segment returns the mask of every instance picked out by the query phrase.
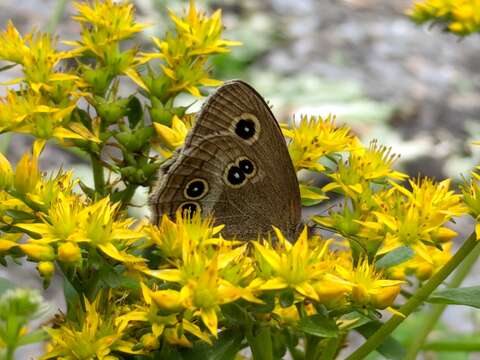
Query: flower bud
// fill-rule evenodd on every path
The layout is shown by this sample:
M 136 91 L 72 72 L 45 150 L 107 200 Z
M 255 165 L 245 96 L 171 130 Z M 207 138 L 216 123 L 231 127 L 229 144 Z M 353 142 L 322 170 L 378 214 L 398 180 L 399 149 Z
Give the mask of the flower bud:
M 24 194 L 30 192 L 34 190 L 36 185 L 40 178 L 40 173 L 38 169 L 38 159 L 34 156 L 32 158 L 30 154 L 26 153 L 22 157 L 17 164 L 15 174 L 14 181 L 15 189 L 19 192 Z
M 38 271 L 43 278 L 47 280 L 51 279 L 54 273 L 55 269 L 53 262 L 49 261 L 42 261 L 38 263 L 37 268 Z
M 8 189 L 12 186 L 14 177 L 13 171 L 9 162 L 7 158 L 1 153 L 0 154 L 0 190 Z
M 167 311 L 172 312 L 176 312 L 180 311 L 183 307 L 182 305 L 180 293 L 178 291 L 172 290 L 166 289 L 168 290 L 152 291 L 151 290 L 150 295 L 155 304 L 160 308 Z
M 337 304 L 343 301 L 345 294 L 349 292 L 350 288 L 346 285 L 336 283 L 332 281 L 323 280 L 313 284 L 313 287 L 319 298 L 319 302 L 325 305 L 329 308 L 333 307 Z
M 63 262 L 76 262 L 81 259 L 81 252 L 80 248 L 76 243 L 72 242 L 66 242 L 61 244 L 58 248 L 58 259 Z
M 432 233 L 432 239 L 435 243 L 436 242 L 444 243 L 449 241 L 456 237 L 458 233 L 451 229 L 446 227 L 441 227 L 436 231 Z
M 397 286 L 391 286 L 382 288 L 381 290 L 371 296 L 371 303 L 375 308 L 380 309 L 384 309 L 392 305 L 395 299 L 398 295 L 400 291 L 400 286 L 396 285 Z
M 31 243 L 26 244 L 22 244 L 18 247 L 29 257 L 35 260 L 42 261 L 50 261 L 56 258 L 55 256 L 53 248 L 47 245 L 43 245 Z
M 433 274 L 433 265 L 429 263 L 425 262 L 418 264 L 415 269 L 415 274 L 418 279 L 423 281 L 429 279 Z

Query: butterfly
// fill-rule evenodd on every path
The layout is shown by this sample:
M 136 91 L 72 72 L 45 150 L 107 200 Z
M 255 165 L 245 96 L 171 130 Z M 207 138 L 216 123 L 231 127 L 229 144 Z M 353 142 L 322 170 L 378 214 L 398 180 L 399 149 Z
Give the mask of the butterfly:
M 183 147 L 160 167 L 158 180 L 152 191 L 150 202 L 153 223 L 157 225 L 164 213 L 174 220 L 176 214 L 199 212 L 202 216 L 209 215 L 213 216 L 216 224 L 225 224 L 221 234 L 227 239 L 253 240 L 272 232 L 272 226 L 278 227 L 287 238 L 294 239 L 299 230 L 301 219 L 301 207 L 299 187 L 295 171 L 280 127 L 269 107 L 256 90 L 245 82 L 238 80 L 234 80 L 225 83 L 208 98 L 197 115 L 194 125 L 187 136 Z

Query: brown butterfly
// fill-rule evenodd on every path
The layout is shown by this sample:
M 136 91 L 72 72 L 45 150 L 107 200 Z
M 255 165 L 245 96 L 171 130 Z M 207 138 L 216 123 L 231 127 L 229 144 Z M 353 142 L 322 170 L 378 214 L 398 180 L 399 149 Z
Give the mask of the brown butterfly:
M 281 129 L 269 107 L 255 89 L 244 82 L 236 80 L 226 83 L 210 96 L 198 114 L 194 125 L 187 137 L 184 146 L 169 160 L 162 165 L 157 183 L 150 198 L 153 223 L 157 224 L 164 213 L 174 219 L 178 210 L 191 212 L 200 211 L 202 215 L 213 215 L 216 224 L 225 224 L 222 235 L 229 239 L 251 240 L 266 235 L 272 231 L 272 225 L 278 227 L 291 241 L 295 238 L 300 224 L 301 212 L 299 187 L 296 176 Z

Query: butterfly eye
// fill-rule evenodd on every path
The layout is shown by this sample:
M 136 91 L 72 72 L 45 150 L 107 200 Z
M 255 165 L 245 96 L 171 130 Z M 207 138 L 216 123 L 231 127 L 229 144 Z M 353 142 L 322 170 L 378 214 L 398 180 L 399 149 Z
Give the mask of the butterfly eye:
M 241 169 L 244 174 L 248 176 L 253 174 L 255 170 L 255 168 L 253 162 L 246 158 L 242 158 L 238 163 L 239 168 Z
M 228 185 L 229 185 L 235 188 L 240 187 L 242 186 L 246 179 L 246 177 L 242 170 L 237 166 L 231 166 L 229 167 L 228 167 L 225 175 L 225 179 Z
M 193 202 L 186 202 L 186 203 L 181 204 L 179 208 L 181 212 L 182 216 L 186 217 L 190 217 L 194 215 L 196 212 L 200 210 L 200 206 L 197 203 Z
M 260 127 L 258 120 L 253 114 L 245 113 L 236 118 L 233 124 L 231 129 L 237 136 L 250 143 L 250 144 L 257 140 L 259 135 Z
M 194 200 L 199 199 L 203 197 L 207 194 L 208 190 L 208 184 L 205 180 L 201 179 L 196 179 L 192 180 L 187 184 L 185 188 L 184 193 L 185 198 Z

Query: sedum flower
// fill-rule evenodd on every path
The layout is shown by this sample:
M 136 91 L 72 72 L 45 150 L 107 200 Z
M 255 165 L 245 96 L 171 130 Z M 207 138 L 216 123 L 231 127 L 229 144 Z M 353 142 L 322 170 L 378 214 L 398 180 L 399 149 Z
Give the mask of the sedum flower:
M 326 167 L 318 162 L 319 160 L 326 156 L 336 153 L 353 150 L 359 146 L 359 142 L 357 138 L 351 134 L 350 129 L 344 126 L 338 128 L 335 124 L 335 118 L 329 115 L 325 118 L 312 116 L 309 118 L 306 116 L 302 116 L 298 124 L 293 123 L 289 128 L 284 128 L 283 133 L 290 141 L 288 145 L 289 152 L 296 171 L 304 169 L 322 172 Z
M 109 360 L 118 359 L 111 352 L 120 352 L 130 354 L 139 353 L 132 350 L 134 344 L 123 339 L 125 334 L 123 329 L 116 325 L 114 321 L 118 311 L 117 307 L 111 303 L 107 305 L 102 303 L 102 293 L 100 292 L 91 304 L 85 297 L 84 302 L 85 309 L 81 316 L 79 321 L 75 321 L 67 320 L 57 328 L 45 328 L 51 337 L 51 339 L 47 347 L 49 351 L 39 359 L 43 360 L 60 358 L 67 359 L 90 359 Z
M 80 260 L 81 258 L 81 250 L 79 246 L 74 242 L 65 242 L 58 246 L 58 260 L 62 262 L 76 262 Z
M 301 295 L 317 301 L 321 300 L 311 283 L 326 278 L 330 278 L 334 283 L 337 279 L 328 276 L 324 259 L 325 255 L 328 250 L 328 241 L 313 247 L 310 246 L 308 237 L 307 228 L 305 227 L 299 236 L 296 242 L 292 245 L 277 228 L 274 228 L 277 239 L 277 246 L 272 246 L 267 243 L 253 242 L 256 252 L 255 257 L 262 260 L 267 263 L 271 270 L 269 278 L 265 279 L 257 278 L 251 285 L 263 290 L 274 290 L 287 288 L 291 288 L 297 291 Z
M 416 23 L 432 22 L 444 24 L 447 30 L 456 34 L 463 36 L 480 31 L 480 18 L 478 15 L 480 12 L 480 3 L 476 0 L 461 0 L 457 1 L 447 0 L 425 0 L 421 1 L 415 1 L 411 9 L 409 9 L 408 14 Z
M 147 241 L 149 245 L 154 245 L 161 255 L 166 258 L 175 260 L 182 259 L 186 246 L 194 250 L 204 249 L 206 246 L 220 243 L 219 239 L 214 238 L 221 230 L 224 226 L 213 226 L 213 219 L 208 217 L 203 218 L 197 213 L 189 217 L 184 217 L 179 213 L 176 217 L 176 222 L 174 222 L 165 215 L 163 215 L 158 226 L 148 224 L 144 230 L 147 236 Z
M 471 178 L 468 183 L 466 179 L 461 187 L 464 202 L 468 209 L 469 214 L 474 218 L 477 222 L 475 229 L 476 235 L 478 241 L 480 238 L 480 222 L 478 221 L 480 217 L 480 175 L 476 172 L 471 172 Z
M 43 149 L 45 142 L 40 141 L 36 141 L 32 149 L 32 155 L 25 153 L 19 161 L 16 166 L 14 178 L 14 184 L 15 190 L 23 194 L 33 192 L 41 176 L 38 166 L 38 159 Z
M 57 51 L 55 41 L 50 34 L 35 32 L 28 34 L 23 38 L 16 29 L 11 21 L 9 21 L 5 31 L 0 34 L 0 59 L 17 64 L 21 65 L 24 74 L 24 78 L 13 81 L 18 82 L 22 80 L 29 84 L 30 88 L 37 93 L 42 89 L 49 90 L 54 83 L 69 80 L 74 80 L 78 78 L 74 75 L 55 71 L 55 68 L 61 60 L 71 57 L 71 53 Z
M 101 95 L 106 91 L 111 80 L 117 75 L 124 74 L 141 87 L 146 88 L 136 69 L 141 63 L 137 57 L 137 49 L 120 51 L 120 42 L 130 38 L 146 28 L 145 24 L 136 23 L 135 18 L 134 5 L 127 2 L 115 2 L 111 0 L 102 1 L 96 0 L 90 2 L 73 2 L 78 14 L 72 18 L 81 24 L 82 29 L 81 40 L 65 42 L 74 47 L 73 53 L 92 56 L 98 60 L 99 64 L 94 68 L 85 65 L 83 78 L 87 86 L 94 87 L 94 93 Z
M 188 132 L 191 127 L 188 123 L 181 120 L 178 116 L 174 115 L 172 119 L 172 123 L 171 127 L 158 123 L 153 123 L 156 132 L 158 136 L 162 146 L 158 149 L 162 156 L 167 159 L 173 155 L 173 151 L 177 148 L 183 145 Z
M 169 15 L 175 26 L 178 37 L 184 40 L 186 45 L 189 49 L 190 54 L 195 55 L 206 55 L 214 53 L 225 53 L 230 51 L 228 47 L 242 45 L 237 41 L 230 41 L 221 38 L 223 27 L 221 19 L 221 9 L 216 10 L 209 18 L 205 13 L 200 12 L 196 9 L 194 0 L 190 0 L 190 4 L 188 12 L 185 16 L 181 17 L 177 16 L 173 11 L 169 11 Z
M 1 153 L 0 154 L 0 190 L 10 189 L 12 187 L 14 178 L 14 174 L 10 163 L 6 157 Z
M 157 343 L 152 339 L 158 339 L 162 336 L 169 343 L 190 347 L 193 345 L 184 335 L 178 336 L 179 332 L 187 332 L 208 343 L 211 344 L 208 334 L 203 333 L 200 328 L 185 317 L 180 320 L 176 313 L 183 309 L 179 292 L 174 290 L 152 290 L 143 283 L 141 283 L 143 301 L 137 302 L 134 309 L 127 310 L 120 316 L 116 318 L 115 323 L 122 329 L 134 327 L 140 323 L 143 329 L 146 322 L 149 327 L 149 332 L 141 338 L 143 347 L 147 349 L 151 348 L 155 349 Z
M 369 264 L 367 260 L 363 258 L 356 267 L 352 268 L 342 266 L 338 266 L 336 270 L 342 278 L 353 284 L 351 295 L 353 303 L 362 306 L 372 306 L 378 309 L 384 309 L 392 305 L 400 290 L 400 286 L 404 282 L 400 280 L 390 280 L 383 278 L 382 273 L 375 270 L 374 266 Z
M 363 148 L 350 152 L 348 161 L 339 163 L 336 171 L 328 175 L 333 181 L 325 186 L 322 190 L 326 192 L 334 190 L 340 191 L 352 198 L 358 198 L 363 192 L 368 191 L 372 182 L 381 183 L 385 183 L 388 179 L 397 180 L 402 180 L 406 178 L 406 175 L 392 169 L 393 164 L 398 157 L 390 153 L 391 149 L 377 145 L 376 141 L 372 141 L 368 149 Z
M 119 219 L 118 214 L 119 203 L 112 205 L 108 197 L 91 204 L 86 203 L 84 199 L 76 195 L 66 196 L 60 193 L 46 214 L 41 215 L 42 223 L 26 224 L 18 224 L 19 228 L 38 234 L 42 237 L 37 240 L 30 240 L 28 246 L 51 246 L 55 244 L 59 246 L 69 242 L 79 244 L 83 243 L 87 246 L 97 248 L 110 258 L 128 264 L 140 266 L 145 260 L 140 257 L 133 255 L 127 251 L 133 246 L 135 241 L 143 237 L 143 232 L 131 229 L 134 219 Z
M 197 10 L 194 1 L 190 1 L 188 13 L 183 16 L 177 16 L 170 10 L 170 17 L 175 25 L 175 33 L 167 33 L 165 39 L 153 38 L 153 41 L 159 52 L 143 54 L 144 62 L 156 58 L 161 60 L 160 68 L 164 76 L 159 78 L 152 70 L 143 79 L 150 93 L 164 102 L 181 92 L 186 91 L 197 97 L 201 97 L 200 86 L 220 86 L 221 81 L 210 78 L 207 60 L 210 55 L 229 52 L 229 47 L 240 45 L 241 43 L 222 39 L 223 26 L 221 20 L 221 11 L 217 10 L 211 17 Z
M 450 180 L 446 180 L 436 183 L 429 179 L 420 179 L 416 181 L 410 181 L 411 191 L 392 182 L 393 187 L 389 197 L 378 198 L 381 211 L 373 211 L 376 221 L 365 222 L 362 224 L 375 231 L 385 229 L 387 234 L 381 252 L 386 252 L 400 245 L 411 246 L 420 242 L 433 244 L 441 240 L 439 233 L 445 233 L 444 224 L 451 220 L 454 216 L 459 216 L 465 213 L 466 209 L 461 200 L 460 195 L 454 193 L 450 188 Z M 456 235 L 448 231 L 450 237 Z

